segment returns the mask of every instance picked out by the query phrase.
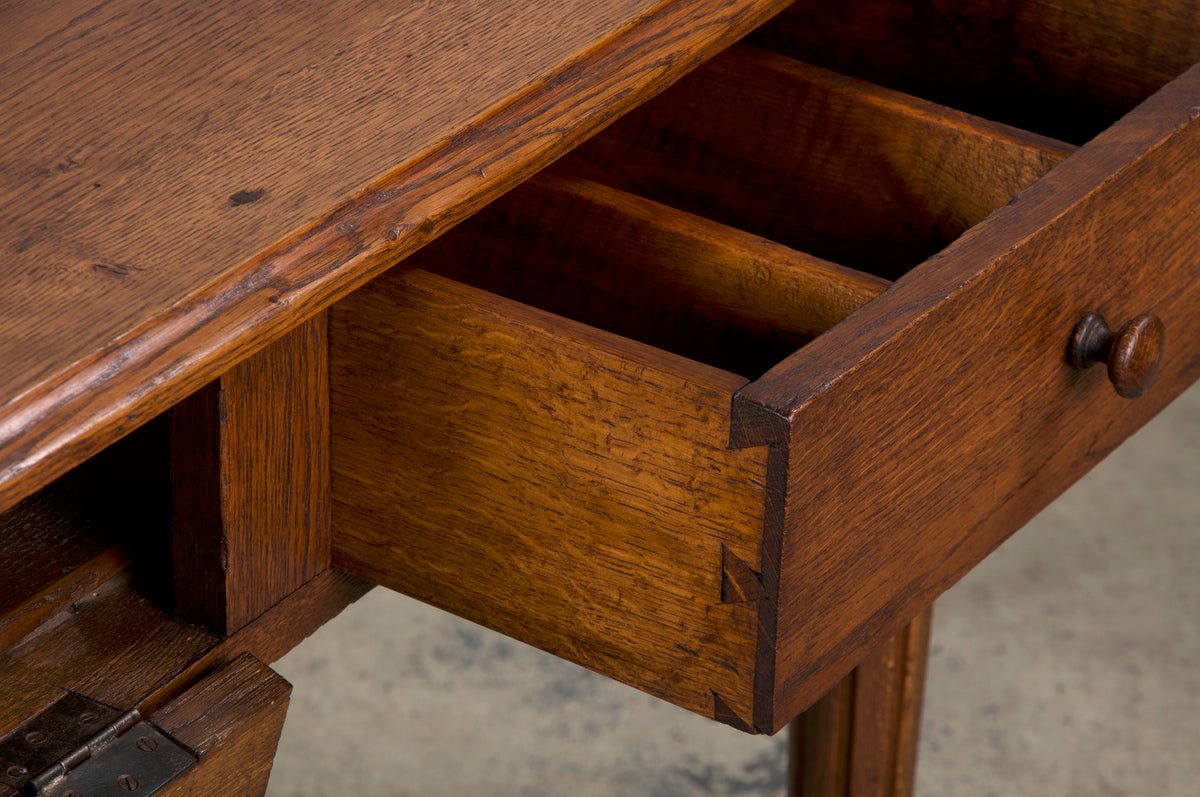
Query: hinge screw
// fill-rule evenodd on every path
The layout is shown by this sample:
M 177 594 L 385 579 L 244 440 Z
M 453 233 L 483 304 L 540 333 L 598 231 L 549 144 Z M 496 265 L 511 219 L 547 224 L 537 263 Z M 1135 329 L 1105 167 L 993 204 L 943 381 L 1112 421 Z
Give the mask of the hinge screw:
M 99 720 L 99 716 L 97 713 L 88 711 L 80 715 L 79 719 L 82 724 L 87 725 L 95 724 Z
M 46 741 L 47 741 L 48 737 L 46 733 L 38 731 L 34 731 L 27 734 L 25 738 L 27 743 L 35 746 L 40 745 Z
M 133 776 L 127 775 L 122 775 L 117 780 L 117 784 L 122 790 L 129 791 L 135 791 L 138 787 L 138 782 Z
M 19 778 L 27 774 L 28 770 L 24 767 L 19 765 L 13 765 L 8 767 L 6 771 L 7 776 L 14 779 Z
M 148 752 L 152 752 L 156 750 L 157 746 L 157 742 L 153 739 L 149 737 L 141 737 L 136 741 L 136 746 L 143 751 Z

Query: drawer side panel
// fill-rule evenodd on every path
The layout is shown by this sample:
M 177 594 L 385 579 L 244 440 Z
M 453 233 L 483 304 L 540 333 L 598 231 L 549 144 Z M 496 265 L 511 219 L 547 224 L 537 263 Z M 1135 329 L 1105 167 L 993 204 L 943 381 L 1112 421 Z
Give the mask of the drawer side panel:
M 330 311 L 334 564 L 701 713 L 749 727 L 756 644 L 757 600 L 740 600 L 723 580 L 723 567 L 738 561 L 758 570 L 766 449 L 728 449 L 731 395 L 745 380 L 423 272 L 384 276 Z

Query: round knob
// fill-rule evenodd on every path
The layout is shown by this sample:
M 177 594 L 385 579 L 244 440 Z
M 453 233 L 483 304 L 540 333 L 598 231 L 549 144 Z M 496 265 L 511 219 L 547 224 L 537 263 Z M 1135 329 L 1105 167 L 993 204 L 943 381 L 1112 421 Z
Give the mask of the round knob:
M 1124 398 L 1138 398 L 1151 386 L 1161 367 L 1164 344 L 1164 328 L 1160 319 L 1152 314 L 1142 314 L 1127 323 L 1114 335 L 1101 315 L 1089 312 L 1084 314 L 1076 326 L 1071 338 L 1068 354 L 1068 359 L 1073 368 L 1083 370 L 1097 363 L 1106 363 L 1109 378 L 1117 393 Z

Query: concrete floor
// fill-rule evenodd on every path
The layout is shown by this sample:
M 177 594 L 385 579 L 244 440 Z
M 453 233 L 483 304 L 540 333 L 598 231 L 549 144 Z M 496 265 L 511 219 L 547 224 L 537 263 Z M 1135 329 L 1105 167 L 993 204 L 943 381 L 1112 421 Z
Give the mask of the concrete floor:
M 1194 797 L 1200 790 L 1200 578 L 1200 389 L 1192 389 L 955 587 L 937 603 L 917 788 L 919 797 L 1060 795 Z M 654 795 L 783 795 L 785 739 L 751 737 L 677 709 L 602 677 L 384 590 L 376 590 L 276 665 L 296 687 L 268 795 L 274 797 L 341 795 Z

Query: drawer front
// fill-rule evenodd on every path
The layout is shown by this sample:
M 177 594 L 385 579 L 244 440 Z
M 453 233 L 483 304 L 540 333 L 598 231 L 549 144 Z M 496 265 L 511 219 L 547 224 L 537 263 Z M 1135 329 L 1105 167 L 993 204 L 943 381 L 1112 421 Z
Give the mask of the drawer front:
M 778 729 L 899 628 L 1200 375 L 1200 184 L 1194 167 L 1200 154 L 1200 71 L 1193 68 L 942 253 L 899 281 L 892 290 L 738 394 L 734 432 L 744 443 L 784 445 L 788 462 L 769 475 L 768 490 L 786 491 L 786 506 L 764 549 L 764 576 L 778 571 L 778 582 L 765 585 L 780 597 L 763 622 L 778 644 L 770 689 L 760 689 L 755 721 Z M 1154 313 L 1165 324 L 1166 353 L 1159 378 L 1141 398 L 1119 398 L 1101 366 L 1078 372 L 1067 361 L 1068 340 L 1082 314 L 1100 313 L 1116 328 L 1142 313 Z

